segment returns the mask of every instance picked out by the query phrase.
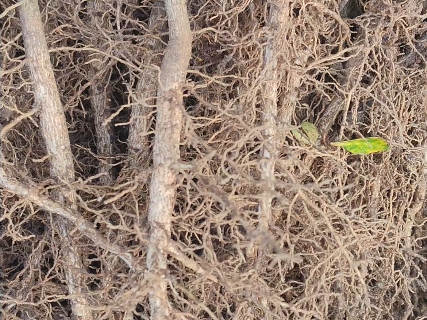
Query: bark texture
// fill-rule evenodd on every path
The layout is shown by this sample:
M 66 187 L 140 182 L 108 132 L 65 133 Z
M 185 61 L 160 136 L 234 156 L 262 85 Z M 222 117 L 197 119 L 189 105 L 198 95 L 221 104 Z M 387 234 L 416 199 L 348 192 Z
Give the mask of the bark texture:
M 260 165 L 261 169 L 262 179 L 265 182 L 263 194 L 260 203 L 260 226 L 263 231 L 267 230 L 272 218 L 272 211 L 271 204 L 273 196 L 274 186 L 274 174 L 275 160 L 278 154 L 277 143 L 277 125 L 276 121 L 278 114 L 278 91 L 280 78 L 278 70 L 278 46 L 276 37 L 272 37 L 269 41 L 265 49 L 264 62 L 265 81 L 263 87 L 263 106 L 262 123 L 265 128 L 263 134 L 265 141 L 260 153 L 263 159 Z M 278 8 L 276 5 L 272 4 L 269 11 L 268 26 L 273 34 L 283 29 L 282 25 L 284 22 L 284 13 L 282 8 Z
M 152 285 L 149 296 L 151 315 L 152 320 L 171 319 L 171 307 L 168 301 L 166 276 L 167 268 L 167 249 L 169 245 L 172 215 L 176 190 L 176 177 L 172 168 L 179 158 L 180 133 L 182 126 L 182 84 L 184 83 L 191 54 L 191 44 L 192 38 L 185 0 L 167 0 L 165 4 L 169 25 L 169 40 L 160 71 L 160 87 L 158 91 L 157 104 L 156 136 L 154 142 L 153 162 L 154 168 L 150 189 L 149 219 L 150 229 L 150 237 L 147 258 L 147 267 L 153 278 Z
M 269 231 L 270 226 L 273 221 L 273 213 L 272 202 L 275 195 L 275 164 L 278 158 L 280 141 L 278 133 L 278 126 L 283 127 L 289 127 L 291 118 L 295 108 L 291 98 L 288 104 L 283 106 L 279 114 L 279 89 L 282 77 L 280 71 L 279 55 L 284 44 L 283 38 L 286 31 L 286 19 L 289 15 L 288 4 L 286 0 L 279 3 L 272 3 L 269 8 L 267 24 L 272 35 L 266 46 L 264 56 L 264 66 L 263 75 L 264 79 L 262 87 L 263 107 L 261 118 L 262 121 L 264 142 L 260 154 L 262 159 L 260 163 L 261 177 L 263 183 L 262 188 L 263 188 L 258 208 L 259 214 L 259 224 L 258 229 L 262 238 L 261 243 Z M 248 249 L 248 254 L 253 255 L 257 253 L 258 247 Z M 261 257 L 267 252 L 264 251 L 257 256 Z
M 111 142 L 112 130 L 110 121 L 104 125 L 105 120 L 109 117 L 111 108 L 111 90 L 109 82 L 111 71 L 111 66 L 105 67 L 109 62 L 105 59 L 103 54 L 92 54 L 89 58 L 92 62 L 89 68 L 88 73 L 89 79 L 92 83 L 90 87 L 90 103 L 94 111 L 96 138 L 97 136 L 97 153 L 106 160 L 100 161 L 99 168 L 99 173 L 103 174 L 100 178 L 101 184 L 106 185 L 110 184 L 113 180 L 111 167 L 112 163 L 113 147 Z M 108 25 L 109 16 L 104 13 L 109 11 L 106 3 L 101 1 L 89 1 L 87 5 L 91 24 L 95 30 L 109 30 Z M 100 42 L 99 47 L 103 48 Z
M 23 0 L 20 10 L 23 37 L 25 46 L 27 62 L 33 82 L 34 90 L 34 108 L 40 108 L 40 125 L 50 163 L 50 175 L 59 182 L 69 183 L 75 180 L 75 174 L 66 121 L 50 60 L 39 8 L 36 0 Z M 55 222 L 57 226 L 62 243 L 62 247 L 64 254 L 64 271 L 66 276 L 69 293 L 72 297 L 71 303 L 74 316 L 78 319 L 92 319 L 92 315 L 89 309 L 89 304 L 84 293 L 84 283 L 81 273 L 84 269 L 78 249 L 70 233 L 72 226 L 69 222 L 61 218 L 57 218 Z M 63 203 L 68 203 L 73 206 L 73 200 L 70 193 L 64 197 L 65 192 L 58 196 L 58 200 Z
M 131 124 L 129 128 L 129 134 L 128 143 L 130 154 L 134 154 L 141 153 L 143 163 L 149 156 L 149 145 L 148 132 L 150 129 L 153 107 L 155 106 L 158 83 L 158 71 L 152 67 L 160 67 L 161 61 L 159 56 L 148 53 L 146 53 L 143 59 L 143 63 L 146 68 L 137 83 L 137 94 L 136 98 L 137 104 L 132 107 L 131 116 Z M 158 1 L 154 3 L 150 16 L 149 25 L 151 32 L 155 33 L 166 30 L 167 26 L 165 16 L 166 15 L 164 6 L 162 2 Z M 147 44 L 151 52 L 158 52 L 163 46 L 160 38 L 151 38 Z M 134 165 L 139 164 L 135 160 Z

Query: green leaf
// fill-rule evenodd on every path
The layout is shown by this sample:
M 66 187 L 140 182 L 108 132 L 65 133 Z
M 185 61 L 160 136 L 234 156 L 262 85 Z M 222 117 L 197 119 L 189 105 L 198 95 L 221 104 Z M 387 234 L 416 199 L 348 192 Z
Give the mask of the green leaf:
M 309 141 L 313 144 L 315 144 L 317 141 L 319 137 L 319 133 L 317 127 L 313 124 L 309 122 L 304 122 L 301 124 L 301 128 L 307 137 Z
M 389 150 L 389 146 L 387 142 L 383 139 L 378 137 L 371 137 L 367 138 L 364 138 L 346 141 L 336 142 L 330 143 L 334 146 L 342 147 L 349 152 L 353 154 L 367 155 L 372 153 L 385 151 Z
M 310 145 L 312 145 L 316 143 L 319 137 L 319 133 L 315 125 L 309 122 L 303 122 L 301 125 L 301 130 L 297 129 L 295 129 L 291 130 L 292 133 L 296 140 L 303 144 Z

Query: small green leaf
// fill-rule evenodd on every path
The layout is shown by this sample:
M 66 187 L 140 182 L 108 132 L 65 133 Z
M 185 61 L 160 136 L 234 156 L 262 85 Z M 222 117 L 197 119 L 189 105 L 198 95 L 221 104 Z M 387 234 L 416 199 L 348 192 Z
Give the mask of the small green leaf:
M 378 137 L 370 137 L 368 138 L 364 138 L 346 141 L 336 142 L 330 144 L 334 146 L 342 147 L 349 152 L 353 154 L 365 155 L 377 152 L 380 152 L 389 150 L 389 146 L 387 142 L 383 139 Z
M 315 144 L 317 141 L 319 137 L 319 133 L 317 127 L 313 124 L 309 122 L 304 122 L 301 124 L 301 128 L 306 135 L 309 141 L 313 144 Z
M 292 133 L 296 140 L 303 144 L 310 145 L 316 144 L 317 141 L 319 137 L 319 133 L 315 125 L 309 122 L 303 122 L 301 125 L 301 130 L 297 129 L 295 129 L 291 130 Z

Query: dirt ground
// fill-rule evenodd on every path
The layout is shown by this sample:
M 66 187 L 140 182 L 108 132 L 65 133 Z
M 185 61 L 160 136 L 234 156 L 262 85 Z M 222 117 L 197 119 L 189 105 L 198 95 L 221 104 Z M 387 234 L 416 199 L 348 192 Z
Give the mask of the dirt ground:
M 427 0 L 187 0 L 188 18 L 176 9 L 182 0 L 38 1 L 50 61 L 41 63 L 30 55 L 31 28 L 27 27 L 22 3 L 6 0 L 0 2 L 0 319 L 290 319 L 294 320 L 427 319 L 427 203 Z M 61 174 L 53 143 L 58 123 L 49 122 L 44 114 L 50 101 L 43 82 L 53 81 L 66 130 L 60 130 L 66 141 L 59 149 L 68 150 L 71 165 Z M 386 140 L 390 150 L 366 155 L 352 154 L 329 143 L 376 136 Z M 320 134 L 317 142 L 305 145 L 290 133 L 305 121 L 315 124 Z M 180 33 L 190 23 L 191 39 Z M 53 70 L 52 76 L 36 78 L 46 70 Z

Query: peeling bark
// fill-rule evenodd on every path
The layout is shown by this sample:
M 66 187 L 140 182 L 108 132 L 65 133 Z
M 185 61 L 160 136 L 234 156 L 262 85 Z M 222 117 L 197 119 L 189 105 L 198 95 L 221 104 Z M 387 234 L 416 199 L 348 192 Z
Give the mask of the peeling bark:
M 109 83 L 111 70 L 111 66 L 106 66 L 108 63 L 102 54 L 97 54 L 89 56 L 92 62 L 88 71 L 89 81 L 92 81 L 90 88 L 90 97 L 91 107 L 93 108 L 95 117 L 95 128 L 97 140 L 97 153 L 103 158 L 105 162 L 99 161 L 99 173 L 105 174 L 100 177 L 101 184 L 105 185 L 109 185 L 113 180 L 111 167 L 112 163 L 112 159 L 113 149 L 111 141 L 112 130 L 110 121 L 106 125 L 102 125 L 110 115 L 111 105 L 111 89 Z M 104 22 L 107 18 L 101 13 L 108 12 L 106 4 L 101 1 L 89 1 L 87 5 L 88 7 L 88 13 L 91 18 L 90 23 L 94 30 L 104 28 L 108 28 L 108 24 Z
M 168 300 L 166 275 L 167 271 L 167 252 L 171 230 L 171 220 L 176 192 L 175 186 L 176 177 L 172 167 L 178 162 L 180 156 L 179 147 L 182 124 L 182 84 L 184 83 L 191 54 L 191 43 L 192 39 L 188 15 L 185 0 L 167 0 L 165 4 L 169 25 L 169 40 L 160 71 L 160 87 L 158 91 L 157 100 L 156 134 L 154 142 L 153 159 L 154 170 L 150 187 L 150 199 L 148 217 L 150 228 L 150 237 L 147 256 L 147 264 L 148 270 L 152 275 L 152 285 L 149 296 L 151 319 L 156 320 L 171 319 L 171 307 Z
M 41 132 L 44 139 L 50 162 L 50 175 L 60 183 L 65 182 L 69 183 L 75 180 L 75 174 L 67 126 L 49 55 L 38 4 L 36 0 L 23 0 L 20 9 L 20 14 L 27 61 L 34 87 L 34 108 L 40 108 L 40 116 Z M 84 269 L 80 254 L 74 239 L 70 236 L 72 225 L 64 219 L 58 217 L 55 222 L 58 229 L 65 258 L 64 267 L 69 293 L 74 297 L 70 298 L 74 316 L 78 319 L 93 319 L 84 291 L 85 285 L 81 273 Z M 63 203 L 67 203 L 72 207 L 74 202 L 69 192 L 68 196 L 57 195 L 58 200 Z
M 150 129 L 150 115 L 156 102 L 156 95 L 158 84 L 158 71 L 151 66 L 159 67 L 161 63 L 160 57 L 147 53 L 143 59 L 144 63 L 147 67 L 138 79 L 136 97 L 137 104 L 132 107 L 131 114 L 131 123 L 129 127 L 129 133 L 128 144 L 129 154 L 136 154 L 141 153 L 142 163 L 150 156 L 149 150 L 150 145 L 147 133 Z M 149 28 L 153 34 L 161 31 L 165 31 L 167 27 L 165 9 L 162 2 L 158 1 L 153 4 L 149 22 Z M 155 52 L 162 48 L 162 44 L 159 38 L 152 38 L 147 44 L 151 52 Z M 135 158 L 133 165 L 138 164 Z
M 295 112 L 295 109 L 300 98 L 300 89 L 304 71 L 299 68 L 296 68 L 292 61 L 294 58 L 300 65 L 306 65 L 308 58 L 308 53 L 301 50 L 295 53 L 295 48 L 291 47 L 288 39 L 293 36 L 292 31 L 292 13 L 290 12 L 291 2 L 288 0 L 278 0 L 271 8 L 269 25 L 276 31 L 275 37 L 276 42 L 280 40 L 280 46 L 277 50 L 293 53 L 292 55 L 284 54 L 284 59 L 282 67 L 286 71 L 286 75 L 281 79 L 282 87 L 284 83 L 283 92 L 279 98 L 277 124 L 279 128 L 282 128 L 281 132 L 278 132 L 279 145 L 283 144 L 285 140 L 285 136 L 289 133 L 289 128 L 292 123 L 292 118 Z

